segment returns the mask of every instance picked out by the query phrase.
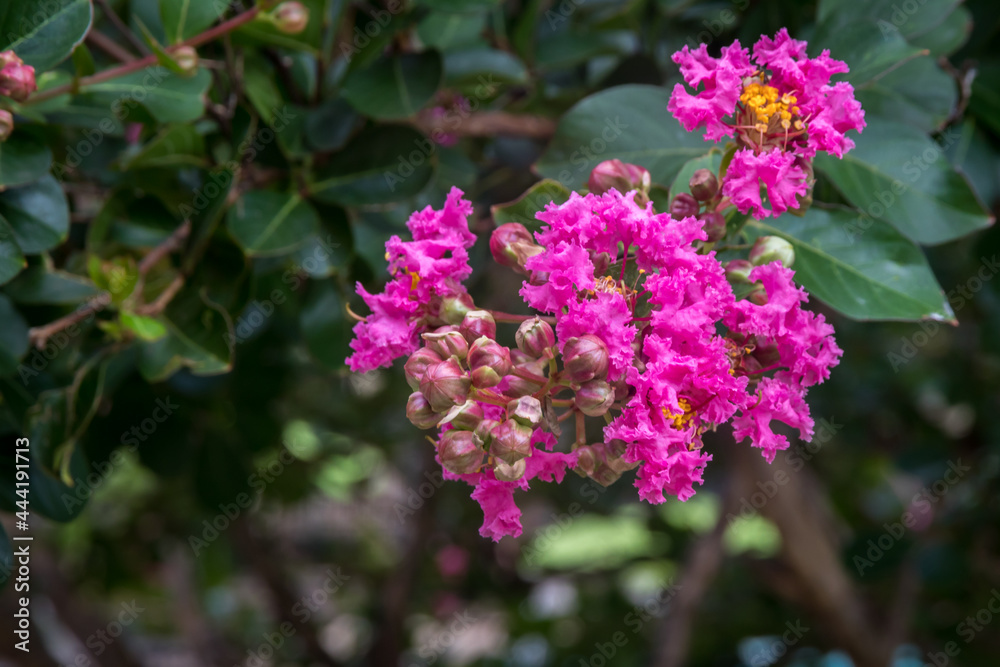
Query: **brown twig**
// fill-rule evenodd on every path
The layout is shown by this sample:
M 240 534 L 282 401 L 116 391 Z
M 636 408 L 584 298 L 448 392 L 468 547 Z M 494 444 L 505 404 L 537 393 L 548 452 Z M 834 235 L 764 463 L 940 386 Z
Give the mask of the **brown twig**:
M 114 58 L 124 63 L 133 62 L 137 58 L 131 53 L 122 47 L 116 42 L 102 33 L 92 29 L 87 36 L 87 41 Z
M 549 139 L 555 132 L 556 122 L 546 117 L 497 111 L 485 111 L 473 113 L 457 120 L 448 116 L 435 116 L 432 110 L 426 110 L 417 114 L 413 121 L 413 125 L 425 134 L 448 134 L 471 137 L 490 137 L 503 134 L 543 139 Z

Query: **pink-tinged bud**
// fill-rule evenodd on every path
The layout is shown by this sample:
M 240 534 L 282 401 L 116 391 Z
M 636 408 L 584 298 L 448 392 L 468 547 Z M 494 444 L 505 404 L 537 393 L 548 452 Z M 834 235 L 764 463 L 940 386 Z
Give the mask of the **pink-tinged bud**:
M 474 430 L 474 435 L 477 445 L 484 450 L 488 450 L 492 442 L 494 436 L 494 432 L 500 427 L 500 421 L 488 419 L 483 419 Z
M 534 428 L 539 426 L 543 419 L 543 411 L 541 402 L 532 396 L 521 396 L 509 402 L 506 409 L 507 417 L 517 422 L 522 425 Z
M 448 330 L 439 330 L 438 332 L 422 334 L 422 338 L 425 342 L 426 347 L 438 355 L 443 359 L 453 356 L 457 357 L 461 361 L 465 359 L 469 350 L 469 345 L 464 336 L 457 330 L 450 326 Z
M 302 32 L 307 27 L 309 19 L 309 10 L 302 3 L 295 1 L 283 2 L 273 13 L 274 24 L 279 31 L 288 34 L 297 34 Z
M 753 303 L 760 306 L 767 305 L 769 301 L 768 295 L 761 285 L 761 288 L 755 291 L 746 298 Z
M 465 337 L 468 343 L 472 343 L 477 339 L 484 336 L 492 339 L 496 339 L 496 323 L 492 315 L 489 311 L 481 310 L 474 310 L 468 312 L 465 316 L 460 326 L 459 330 Z
M 525 262 L 531 257 L 544 252 L 544 248 L 536 243 L 530 232 L 521 223 L 505 223 L 493 231 L 490 241 L 490 250 L 496 262 L 502 265 L 516 270 L 527 275 L 528 271 L 524 267 Z
M 455 358 L 450 358 L 428 367 L 420 384 L 420 390 L 435 411 L 442 412 L 449 410 L 452 406 L 464 403 L 467 399 L 471 380 Z
M 578 338 L 572 338 L 567 341 L 563 351 L 564 368 L 566 373 L 572 382 L 580 384 L 596 378 L 601 380 L 607 376 L 609 364 L 609 354 L 606 344 L 598 337 L 591 334 L 587 334 Z
M 464 318 L 470 311 L 475 310 L 475 305 L 470 295 L 466 293 L 461 293 L 444 298 L 441 302 L 439 316 L 445 323 L 456 326 L 460 325 Z
M 0 95 L 8 96 L 18 102 L 24 102 L 37 88 L 34 68 L 24 64 L 22 59 L 11 50 L 0 53 Z
M 407 360 L 404 366 L 404 373 L 408 384 L 414 391 L 418 390 L 428 367 L 442 361 L 442 357 L 428 348 L 420 348 L 413 353 Z
M 518 349 L 536 359 L 542 356 L 546 350 L 555 344 L 555 335 L 550 325 L 539 317 L 535 317 L 522 323 L 515 334 L 515 338 Z
M 476 445 L 473 434 L 469 431 L 449 430 L 442 435 L 437 445 L 437 454 L 442 466 L 451 472 L 457 474 L 471 474 L 479 471 L 484 453 Z
M 750 283 L 749 275 L 754 267 L 748 260 L 737 259 L 729 261 L 725 266 L 725 273 L 727 278 L 731 283 L 739 285 Z
M 417 427 L 423 429 L 428 429 L 438 425 L 441 419 L 441 415 L 434 411 L 429 404 L 423 394 L 418 391 L 411 394 L 407 402 L 406 413 L 407 418 Z
M 574 470 L 580 475 L 589 477 L 604 486 L 608 486 L 619 479 L 622 473 L 637 467 L 638 463 L 627 463 L 621 458 L 625 451 L 625 445 L 618 440 L 612 444 L 599 443 L 580 447 L 575 450 L 578 455 L 577 466 Z
M 485 388 L 495 386 L 511 371 L 510 350 L 484 335 L 474 341 L 469 350 L 468 357 L 469 366 L 472 371 L 473 384 L 478 388 Z
M 509 375 L 508 380 L 504 394 L 511 397 L 518 397 L 530 395 L 534 393 L 540 389 L 540 385 L 519 377 L 513 375 Z
M 689 182 L 689 187 L 692 195 L 696 200 L 704 202 L 713 199 L 718 192 L 719 186 L 716 176 L 709 169 L 698 169 L 694 173 Z
M 603 275 L 607 272 L 611 262 L 611 257 L 609 253 L 606 252 L 596 253 L 590 250 L 589 254 L 594 267 L 594 275 L 599 276 Z
M 199 62 L 199 57 L 197 51 L 194 47 L 185 45 L 178 47 L 169 53 L 179 68 L 183 71 L 183 75 L 188 76 L 192 76 L 197 73 Z
M 490 455 L 503 460 L 509 464 L 513 464 L 517 461 L 526 457 L 531 454 L 531 438 L 534 430 L 530 427 L 522 425 L 511 419 L 507 419 L 493 431 L 493 438 L 490 447 Z
M 787 241 L 777 236 L 761 236 L 755 242 L 749 253 L 749 260 L 753 265 L 758 266 L 775 261 L 780 263 L 787 268 L 791 268 L 795 259 L 794 247 Z
M 712 243 L 716 242 L 724 238 L 726 234 L 726 222 L 723 215 L 714 211 L 707 211 L 698 215 L 698 218 L 704 222 L 703 228 L 707 235 L 707 242 Z
M 12 114 L 8 111 L 4 110 L 0 110 L 0 142 L 6 141 L 14 130 L 14 119 Z
M 496 478 L 501 481 L 516 481 L 522 479 L 526 471 L 526 459 L 521 459 L 517 461 L 511 466 L 502 460 L 496 459 L 494 466 L 494 474 Z
M 625 163 L 617 159 L 613 159 L 599 163 L 592 171 L 588 181 L 588 188 L 592 193 L 600 195 L 613 189 L 623 194 L 633 190 L 637 190 L 645 195 L 649 192 L 651 185 L 651 177 L 649 172 L 641 166 Z
M 699 203 L 691 194 L 685 193 L 680 193 L 670 202 L 669 211 L 671 217 L 678 219 L 695 216 L 699 213 L 700 207 Z
M 615 401 L 615 393 L 611 386 L 604 380 L 592 380 L 583 384 L 575 394 L 574 405 L 587 416 L 595 417 L 603 415 L 608 411 Z
M 455 429 L 462 430 L 472 431 L 476 429 L 483 419 L 484 414 L 483 409 L 478 403 L 472 400 L 468 400 L 463 404 L 452 407 L 444 416 L 440 421 L 438 425 L 451 424 Z

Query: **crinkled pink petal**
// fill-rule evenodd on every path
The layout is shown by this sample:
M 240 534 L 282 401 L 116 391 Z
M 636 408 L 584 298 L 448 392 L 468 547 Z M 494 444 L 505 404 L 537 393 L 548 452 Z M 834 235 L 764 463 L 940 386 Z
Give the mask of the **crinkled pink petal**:
M 805 196 L 810 188 L 805 171 L 795 163 L 795 155 L 775 149 L 758 155 L 748 149 L 742 149 L 735 154 L 728 168 L 723 185 L 723 194 L 730 198 L 740 212 L 753 214 L 758 219 L 781 214 L 789 208 L 797 208 L 797 196 Z M 761 184 L 766 187 L 771 209 L 764 208 L 760 190 Z
M 441 210 L 435 210 L 430 206 L 413 213 L 406 224 L 415 241 L 430 239 L 439 240 L 447 239 L 466 248 L 472 247 L 477 237 L 469 230 L 467 218 L 473 213 L 472 203 L 465 199 L 462 191 L 456 187 L 452 187 Z
M 636 329 L 631 324 L 632 314 L 620 293 L 597 292 L 594 298 L 569 303 L 567 313 L 557 315 L 556 332 L 561 352 L 570 338 L 591 334 L 598 336 L 607 346 L 609 354 L 609 379 L 613 382 L 619 379 L 627 368 L 631 366 L 633 357 L 632 343 L 636 334 Z
M 559 312 L 571 303 L 575 302 L 579 291 L 593 289 L 595 284 L 594 275 L 594 267 L 586 250 L 582 247 L 565 242 L 559 242 L 557 246 L 528 259 L 524 266 L 536 276 L 547 276 L 543 283 L 536 285 L 525 282 L 520 292 L 527 303 L 536 309 L 545 312 Z
M 810 416 L 808 406 L 804 400 L 804 389 L 780 374 L 774 378 L 763 378 L 760 382 L 757 392 L 759 400 L 733 419 L 734 437 L 738 442 L 749 436 L 752 446 L 762 448 L 762 454 L 768 462 L 772 462 L 777 452 L 788 448 L 789 444 L 785 436 L 774 432 L 771 427 L 771 421 L 777 420 L 799 430 L 800 436 L 807 441 L 811 439 L 813 431 L 813 421 Z
M 668 109 L 689 132 L 704 125 L 706 129 L 705 140 L 716 141 L 725 136 L 732 136 L 733 129 L 721 121 L 733 113 L 740 96 L 743 78 L 751 74 L 753 69 L 749 61 L 748 50 L 741 48 L 738 41 L 728 47 L 722 48 L 721 58 L 711 58 L 707 52 L 707 46 L 703 44 L 693 51 L 686 46 L 672 56 L 687 84 L 693 88 L 704 86 L 702 90 L 694 95 L 689 94 L 683 84 L 676 84 L 668 104 Z
M 518 537 L 522 534 L 521 512 L 514 502 L 513 494 L 518 485 L 511 482 L 505 482 L 490 478 L 483 478 L 472 492 L 471 498 L 480 504 L 484 514 L 484 522 L 479 532 L 481 536 L 497 541 L 507 535 Z
M 824 107 L 809 123 L 808 141 L 813 150 L 823 150 L 840 158 L 854 147 L 854 141 L 844 135 L 847 131 L 853 129 L 861 132 L 866 126 L 865 115 L 860 103 L 854 98 L 854 90 L 850 83 L 840 82 L 830 87 L 826 95 Z
M 367 292 L 361 284 L 357 283 L 357 290 L 372 312 L 363 322 L 358 322 L 353 329 L 354 336 L 349 346 L 355 351 L 346 361 L 353 372 L 364 372 L 391 365 L 394 359 L 411 353 L 417 349 L 419 342 L 416 323 L 414 317 L 418 310 L 418 304 L 408 298 L 409 293 L 407 285 L 392 281 L 387 286 L 384 293 L 373 295 Z

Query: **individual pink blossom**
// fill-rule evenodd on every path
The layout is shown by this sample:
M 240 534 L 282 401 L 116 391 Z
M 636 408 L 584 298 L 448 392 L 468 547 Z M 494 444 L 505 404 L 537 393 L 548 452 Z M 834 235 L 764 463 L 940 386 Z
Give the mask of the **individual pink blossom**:
M 22 59 L 10 50 L 0 52 L 0 95 L 5 95 L 19 102 L 24 102 L 37 88 L 34 68 L 24 64 Z
M 681 73 L 688 85 L 693 87 L 704 86 L 703 90 L 695 95 L 689 94 L 683 84 L 676 84 L 669 101 L 668 108 L 689 132 L 703 125 L 706 129 L 705 140 L 717 141 L 724 136 L 733 136 L 734 129 L 722 119 L 732 114 L 740 96 L 743 79 L 753 73 L 754 68 L 750 63 L 747 51 L 737 41 L 732 45 L 723 48 L 720 59 L 712 58 L 707 54 L 707 45 L 703 44 L 693 51 L 686 45 L 680 51 L 673 54 L 672 58 L 680 67 Z
M 811 187 L 806 172 L 797 164 L 795 155 L 776 149 L 757 154 L 747 148 L 736 152 L 729 166 L 723 185 L 723 195 L 730 198 L 734 205 L 742 212 L 752 212 L 758 219 L 780 214 L 791 208 L 798 208 L 797 197 L 804 197 Z M 770 209 L 764 208 L 761 193 L 761 186 L 766 188 Z

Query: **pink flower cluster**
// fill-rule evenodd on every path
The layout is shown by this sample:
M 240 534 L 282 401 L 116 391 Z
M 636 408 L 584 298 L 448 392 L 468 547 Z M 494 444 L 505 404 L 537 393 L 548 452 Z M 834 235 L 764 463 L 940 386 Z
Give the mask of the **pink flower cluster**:
M 19 102 L 23 102 L 37 89 L 34 68 L 23 63 L 22 59 L 11 50 L 0 52 L 0 95 L 9 97 Z
M 738 41 L 722 50 L 719 58 L 710 57 L 704 44 L 693 51 L 686 46 L 672 56 L 688 86 L 702 90 L 692 95 L 683 84 L 676 84 L 667 107 L 687 130 L 705 127 L 705 139 L 713 142 L 729 136 L 736 140 L 736 151 L 723 182 L 723 193 L 742 212 L 761 218 L 798 208 L 812 188 L 811 160 L 819 150 L 841 157 L 855 145 L 846 134 L 850 129 L 860 131 L 865 127 L 864 114 L 849 82 L 830 83 L 831 76 L 849 71 L 846 64 L 832 58 L 826 49 L 816 58 L 806 57 L 807 43 L 791 38 L 783 27 L 772 39 L 764 36 L 754 45 L 752 62 L 749 50 L 741 47 Z M 764 185 L 771 207 L 765 209 L 760 190 Z
M 770 460 L 789 443 L 771 428 L 775 420 L 797 428 L 804 439 L 812 436 L 812 422 L 804 397 L 809 386 L 825 380 L 841 354 L 823 317 L 802 309 L 807 295 L 792 283 L 792 271 L 777 262 L 758 265 L 748 273 L 757 290 L 752 300 L 737 301 L 722 265 L 706 247 L 706 220 L 654 212 L 652 203 L 636 204 L 636 192 L 573 193 L 563 205 L 551 203 L 536 216 L 545 226 L 532 237 L 523 226 L 510 223 L 495 230 L 490 246 L 496 260 L 527 275 L 520 292 L 526 304 L 548 317 L 512 316 L 476 309 L 460 282 L 470 274 L 467 250 L 475 240 L 465 223 L 472 206 L 453 188 L 442 211 L 424 210 L 410 217 L 411 243 L 393 237 L 386 245 L 392 279 L 381 295 L 357 289 L 373 312 L 355 327 L 354 353 L 347 361 L 354 370 L 370 370 L 407 354 L 406 376 L 414 390 L 407 407 L 408 418 L 422 428 L 438 428 L 437 457 L 447 478 L 469 482 L 486 518 L 480 533 L 496 540 L 522 531 L 514 493 L 535 480 L 561 482 L 568 468 L 608 485 L 629 469 L 638 468 L 636 485 L 642 498 L 658 504 L 668 495 L 689 499 L 711 456 L 703 451 L 702 434 L 732 420 L 737 439 L 747 439 Z M 571 451 L 557 451 L 558 422 L 573 416 L 578 430 Z M 514 350 L 496 342 L 496 321 L 520 321 Z M 603 442 L 587 443 L 584 418 L 608 416 Z

